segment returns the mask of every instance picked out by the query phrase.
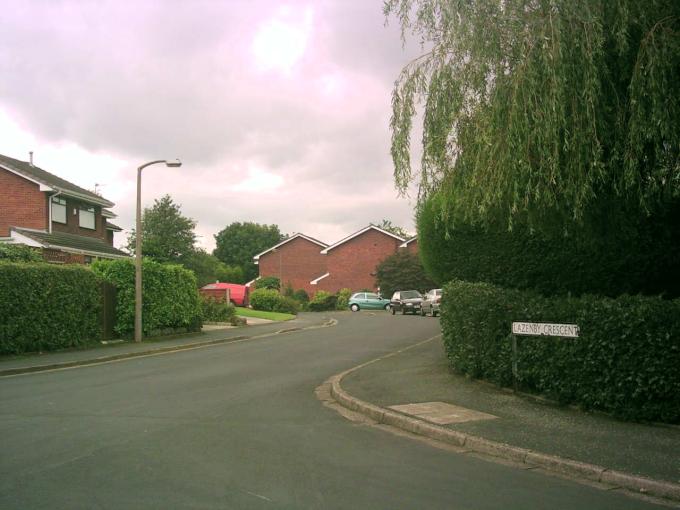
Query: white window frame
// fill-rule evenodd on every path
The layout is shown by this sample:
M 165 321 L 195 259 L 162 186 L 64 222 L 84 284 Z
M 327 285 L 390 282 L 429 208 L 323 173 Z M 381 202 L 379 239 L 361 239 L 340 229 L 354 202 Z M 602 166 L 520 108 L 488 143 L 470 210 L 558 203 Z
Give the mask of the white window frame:
M 52 221 L 63 224 L 67 224 L 66 204 L 66 200 L 62 198 L 58 197 L 52 197 L 51 202 L 51 215 Z M 59 211 L 63 211 L 63 215 L 58 215 Z
M 96 212 L 93 206 L 87 207 L 89 206 L 79 206 L 79 227 L 92 230 L 96 230 Z M 92 216 L 91 226 L 85 223 L 84 219 L 89 218 L 89 212 Z

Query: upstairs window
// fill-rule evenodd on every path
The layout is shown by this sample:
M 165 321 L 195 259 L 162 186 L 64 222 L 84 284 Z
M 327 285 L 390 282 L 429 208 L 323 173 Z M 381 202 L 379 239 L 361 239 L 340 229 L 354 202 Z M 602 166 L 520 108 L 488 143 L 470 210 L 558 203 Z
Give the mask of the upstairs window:
M 95 230 L 96 229 L 95 222 L 95 211 L 94 207 L 85 207 L 81 206 L 79 212 L 79 227 L 84 228 Z
M 53 197 L 51 206 L 52 210 L 52 221 L 60 223 L 66 224 L 66 200 L 62 198 L 57 197 Z

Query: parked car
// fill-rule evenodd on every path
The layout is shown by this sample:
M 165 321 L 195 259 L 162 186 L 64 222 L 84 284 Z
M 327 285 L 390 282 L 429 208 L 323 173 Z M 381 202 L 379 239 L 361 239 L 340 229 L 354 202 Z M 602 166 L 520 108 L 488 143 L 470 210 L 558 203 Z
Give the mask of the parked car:
M 435 316 L 440 314 L 440 305 L 442 293 L 442 289 L 431 289 L 423 298 L 420 312 L 422 316 L 426 316 L 428 313 L 434 317 Z
M 402 314 L 411 313 L 415 314 L 420 312 L 422 300 L 422 295 L 416 290 L 407 290 L 405 291 L 396 291 L 393 295 L 390 301 L 390 308 L 393 315 L 400 310 Z
M 390 300 L 383 298 L 379 295 L 374 293 L 360 292 L 361 293 L 356 293 L 351 296 L 349 302 L 349 308 L 354 312 L 364 309 L 382 309 L 389 310 L 390 306 Z

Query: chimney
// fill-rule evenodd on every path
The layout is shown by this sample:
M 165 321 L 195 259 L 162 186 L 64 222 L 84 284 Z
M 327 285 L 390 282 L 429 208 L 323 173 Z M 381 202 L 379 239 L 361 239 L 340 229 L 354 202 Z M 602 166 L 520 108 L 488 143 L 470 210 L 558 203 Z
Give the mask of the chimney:
M 30 166 L 34 166 L 33 159 L 33 151 L 29 151 L 29 162 Z

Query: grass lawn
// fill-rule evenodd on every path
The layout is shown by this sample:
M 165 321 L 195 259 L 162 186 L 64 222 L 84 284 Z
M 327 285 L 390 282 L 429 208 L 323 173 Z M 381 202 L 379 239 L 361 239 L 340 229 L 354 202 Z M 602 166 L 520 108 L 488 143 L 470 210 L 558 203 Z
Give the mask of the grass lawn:
M 247 308 L 240 307 L 236 307 L 236 315 L 243 317 L 248 317 L 266 319 L 276 321 L 285 321 L 290 320 L 295 318 L 295 315 L 284 313 L 262 311 L 254 310 Z

